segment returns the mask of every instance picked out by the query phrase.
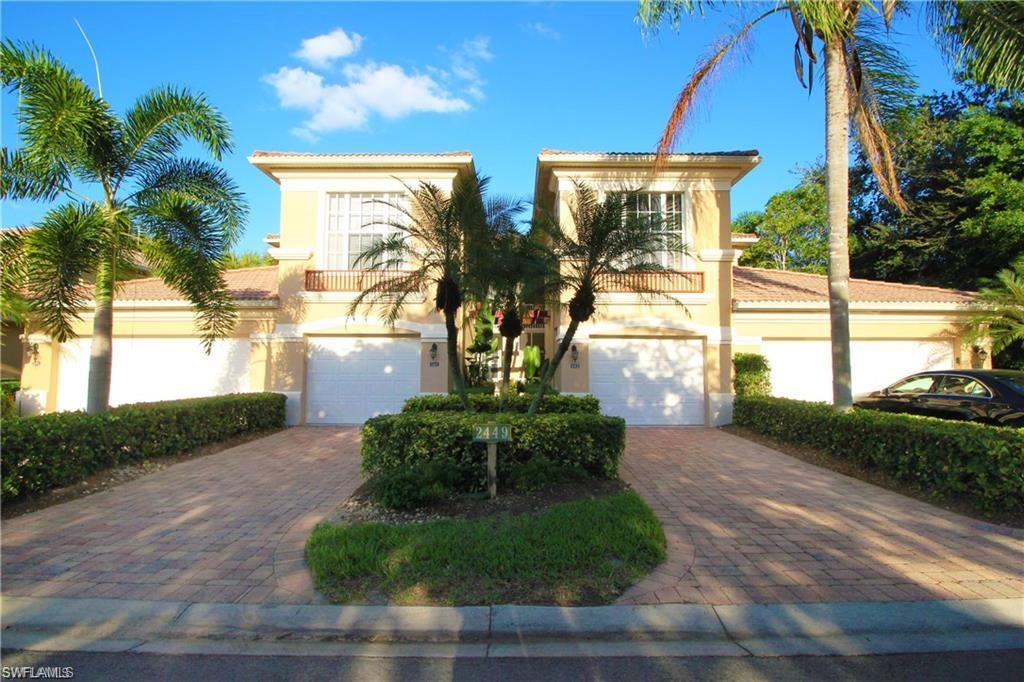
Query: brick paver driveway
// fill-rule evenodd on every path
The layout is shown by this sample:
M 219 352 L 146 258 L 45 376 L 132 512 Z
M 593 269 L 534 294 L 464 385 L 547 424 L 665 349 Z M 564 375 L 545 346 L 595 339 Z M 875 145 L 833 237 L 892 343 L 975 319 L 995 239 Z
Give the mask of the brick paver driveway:
M 716 604 L 762 602 L 871 601 L 1024 597 L 1024 532 L 970 519 L 794 459 L 771 449 L 715 429 L 632 428 L 628 430 L 624 477 L 644 496 L 661 519 L 669 541 L 668 562 L 622 597 L 625 603 L 691 602 Z
M 359 484 L 358 429 L 308 427 L 291 429 L 207 457 L 184 462 L 107 491 L 2 522 L 2 592 L 8 595 L 188 600 L 192 601 L 313 603 L 318 601 L 303 559 L 303 546 L 311 528 L 353 492 Z

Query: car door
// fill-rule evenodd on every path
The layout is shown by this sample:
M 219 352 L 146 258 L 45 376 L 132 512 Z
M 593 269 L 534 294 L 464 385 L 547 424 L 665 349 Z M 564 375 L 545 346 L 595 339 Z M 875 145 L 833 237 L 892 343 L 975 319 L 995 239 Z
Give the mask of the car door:
M 940 376 L 933 393 L 922 397 L 927 411 L 931 416 L 949 419 L 969 421 L 988 421 L 992 394 L 989 388 L 975 378 L 963 375 L 950 374 Z
M 936 375 L 922 374 L 924 375 L 914 375 L 898 382 L 885 389 L 879 403 L 878 408 L 888 411 L 913 414 L 925 414 L 923 398 L 932 392 L 935 384 Z

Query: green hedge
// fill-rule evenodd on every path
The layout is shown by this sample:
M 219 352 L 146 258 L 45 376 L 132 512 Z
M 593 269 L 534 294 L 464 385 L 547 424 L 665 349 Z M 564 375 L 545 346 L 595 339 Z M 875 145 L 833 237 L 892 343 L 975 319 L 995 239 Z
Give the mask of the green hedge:
M 77 482 L 100 470 L 123 464 L 186 453 L 198 447 L 246 433 L 285 426 L 285 395 L 274 393 L 251 393 L 173 401 L 124 405 L 98 415 L 89 415 L 79 411 L 4 419 L 0 457 L 3 502 Z
M 767 396 L 771 393 L 770 367 L 766 357 L 756 353 L 736 353 L 733 358 L 734 376 L 734 391 L 736 396 Z
M 1010 511 L 1024 509 L 1024 430 L 859 409 L 840 414 L 827 404 L 776 398 L 737 396 L 734 406 L 733 420 L 735 424 L 789 443 L 811 446 L 834 456 L 850 460 L 864 466 L 879 469 L 930 492 L 970 496 L 989 511 Z
M 473 426 L 483 420 L 482 415 L 448 412 L 411 412 L 394 415 L 383 415 L 367 420 L 362 429 L 362 470 L 370 476 L 386 475 L 428 463 L 438 463 L 455 472 L 456 480 L 452 486 L 457 493 L 486 489 L 486 445 L 473 442 Z M 531 463 L 535 466 L 540 463 L 566 469 L 580 469 L 594 477 L 615 478 L 625 444 L 625 422 L 620 418 L 591 414 L 546 414 L 529 417 L 519 414 L 503 413 L 486 416 L 490 420 L 511 425 L 512 443 L 498 445 L 498 481 L 515 479 L 517 470 Z
M 546 395 L 542 399 L 537 413 L 575 413 L 600 414 L 599 400 L 595 396 Z M 410 398 L 405 401 L 402 411 L 406 413 L 415 412 L 464 412 L 464 407 L 458 395 L 425 395 Z M 487 413 L 497 413 L 501 398 L 494 395 L 471 395 L 470 399 L 476 412 Z M 534 396 L 529 394 L 518 394 L 509 397 L 507 408 L 509 412 L 526 413 Z

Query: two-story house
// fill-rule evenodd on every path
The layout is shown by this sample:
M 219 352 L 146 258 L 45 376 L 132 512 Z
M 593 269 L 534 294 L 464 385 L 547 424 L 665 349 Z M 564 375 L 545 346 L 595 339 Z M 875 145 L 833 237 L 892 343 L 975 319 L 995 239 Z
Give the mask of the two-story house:
M 280 231 L 266 239 L 277 266 L 230 271 L 226 277 L 241 314 L 232 337 L 218 340 L 209 356 L 199 346 L 189 306 L 158 279 L 126 282 L 116 300 L 112 404 L 253 390 L 280 391 L 289 397 L 289 422 L 312 424 L 356 424 L 375 414 L 398 410 L 407 396 L 448 391 L 444 323 L 426 292 L 408 305 L 394 327 L 383 324 L 374 310 L 361 308 L 353 318 L 349 309 L 364 279 L 356 260 L 395 217 L 387 204 L 401 202 L 408 189 L 426 180 L 447 191 L 458 176 L 475 170 L 469 152 L 430 154 L 327 154 L 255 152 L 249 160 L 280 187 Z M 633 211 L 660 214 L 671 229 L 677 229 L 687 248 L 659 255 L 674 274 L 659 275 L 658 286 L 677 300 L 642 299 L 627 289 L 602 294 L 594 320 L 581 327 L 555 381 L 562 392 L 596 394 L 606 412 L 623 416 L 632 424 L 716 425 L 729 422 L 732 402 L 731 364 L 734 352 L 763 352 L 771 363 L 775 394 L 827 401 L 831 394 L 827 289 L 824 276 L 739 267 L 735 264 L 754 236 L 733 234 L 730 222 L 730 189 L 761 160 L 755 151 L 671 155 L 654 173 L 650 154 L 544 151 L 538 156 L 534 202 L 572 229 L 570 205 L 577 180 L 603 192 L 640 188 L 644 192 Z M 987 360 L 964 344 L 960 325 L 971 297 L 966 293 L 933 288 L 854 280 L 851 310 L 854 391 L 873 390 L 920 369 L 983 364 Z M 72 342 L 59 344 L 40 334 L 28 334 L 21 401 L 25 411 L 77 409 L 84 407 L 91 317 L 85 315 Z M 540 323 L 526 328 L 521 344 L 543 344 L 549 354 L 568 324 L 564 312 L 554 305 Z

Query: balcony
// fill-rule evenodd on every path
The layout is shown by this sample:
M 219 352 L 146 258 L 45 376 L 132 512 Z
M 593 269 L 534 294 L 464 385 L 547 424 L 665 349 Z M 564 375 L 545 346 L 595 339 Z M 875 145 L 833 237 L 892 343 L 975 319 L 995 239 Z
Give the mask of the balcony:
M 704 272 L 667 271 L 656 273 L 640 273 L 621 276 L 612 281 L 604 283 L 604 290 L 610 293 L 627 293 L 639 290 L 653 290 L 671 294 L 688 293 L 704 293 Z
M 405 271 L 344 270 L 306 270 L 305 275 L 305 290 L 312 292 L 357 292 L 384 280 L 405 276 L 409 273 Z

